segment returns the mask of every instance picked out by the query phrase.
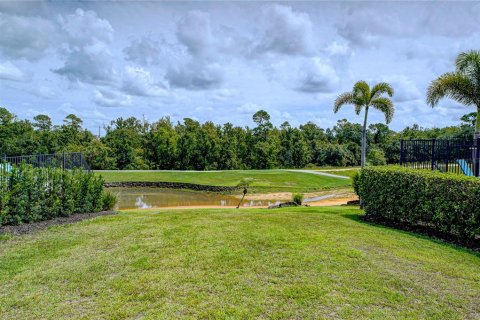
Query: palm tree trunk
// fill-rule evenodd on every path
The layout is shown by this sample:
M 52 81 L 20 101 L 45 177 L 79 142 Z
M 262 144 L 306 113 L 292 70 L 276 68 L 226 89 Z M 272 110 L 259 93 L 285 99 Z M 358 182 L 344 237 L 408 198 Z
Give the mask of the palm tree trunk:
M 240 206 L 244 199 L 245 195 L 245 193 L 244 193 L 241 199 L 236 208 L 239 209 Z
M 366 136 L 367 124 L 368 110 L 368 106 L 366 106 L 365 111 L 364 122 L 362 132 L 362 137 L 361 156 L 361 167 L 362 169 L 365 167 L 366 161 L 366 143 L 367 145 Z

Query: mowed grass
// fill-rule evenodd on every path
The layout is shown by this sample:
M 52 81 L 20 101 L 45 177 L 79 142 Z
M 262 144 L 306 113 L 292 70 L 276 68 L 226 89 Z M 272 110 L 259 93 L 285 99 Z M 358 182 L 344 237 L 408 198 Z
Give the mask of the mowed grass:
M 0 242 L 0 319 L 168 319 L 189 318 L 247 319 L 256 318 L 289 319 L 357 319 L 362 318 L 385 319 L 478 319 L 480 315 L 480 257 L 475 253 L 404 232 L 368 224 L 359 220 L 360 210 L 348 207 L 272 209 L 247 209 L 171 210 L 123 213 L 50 229 L 34 235 L 15 237 Z
M 118 171 L 96 171 L 108 182 L 122 182 L 133 181 L 152 182 L 156 181 L 169 182 L 179 182 L 218 186 L 236 186 L 242 179 L 249 178 L 253 179 L 251 183 L 251 191 L 256 192 L 277 192 L 281 191 L 290 192 L 312 192 L 320 190 L 351 186 L 351 181 L 346 179 L 318 175 L 310 173 L 289 171 L 285 170 L 240 170 L 218 171 Z

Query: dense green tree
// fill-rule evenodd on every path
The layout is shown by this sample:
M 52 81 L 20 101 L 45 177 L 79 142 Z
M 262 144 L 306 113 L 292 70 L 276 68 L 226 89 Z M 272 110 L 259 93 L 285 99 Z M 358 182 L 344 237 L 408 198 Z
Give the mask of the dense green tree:
M 177 155 L 178 151 L 177 149 L 178 135 L 169 117 L 163 118 L 151 125 L 145 139 L 146 156 L 151 168 L 156 169 L 169 169 L 176 168 Z
M 325 130 L 310 122 L 296 128 L 285 122 L 278 129 L 270 123 L 268 112 L 261 112 L 255 117 L 256 128 L 234 126 L 229 123 L 222 126 L 216 125 L 211 122 L 201 123 L 192 119 L 173 124 L 169 118 L 164 118 L 152 123 L 139 120 L 134 117 L 115 119 L 106 128 L 106 135 L 101 138 L 84 129 L 82 119 L 70 114 L 61 125 L 54 125 L 49 117 L 45 115 L 35 116 L 32 121 L 21 120 L 4 108 L 0 108 L 0 156 L 24 155 L 31 154 L 77 151 L 83 152 L 86 158 L 93 169 L 192 169 L 200 170 L 215 169 L 241 169 L 298 168 L 306 166 L 310 163 L 319 166 L 335 166 L 356 165 L 360 164 L 362 126 L 343 119 L 338 121 L 336 125 Z M 367 129 L 367 140 L 370 147 L 367 150 L 367 159 L 370 164 L 386 163 L 398 163 L 400 151 L 400 139 L 424 139 L 463 138 L 474 132 L 474 115 L 470 114 L 463 116 L 459 125 L 441 128 L 423 128 L 417 125 L 410 126 L 399 132 L 391 131 L 387 125 L 379 123 L 370 125 Z
M 145 162 L 142 149 L 143 139 L 142 133 L 143 127 L 142 123 L 134 117 L 130 117 L 126 119 L 120 118 L 112 121 L 110 125 L 106 127 L 106 135 L 104 139 L 105 144 L 111 151 L 113 156 L 116 160 L 116 168 L 121 169 L 145 169 L 149 167 Z
M 309 146 L 301 131 L 297 128 L 292 128 L 288 122 L 284 122 L 281 126 L 280 135 L 279 140 L 280 138 L 279 162 L 282 167 L 293 168 L 302 168 L 310 162 L 311 158 Z

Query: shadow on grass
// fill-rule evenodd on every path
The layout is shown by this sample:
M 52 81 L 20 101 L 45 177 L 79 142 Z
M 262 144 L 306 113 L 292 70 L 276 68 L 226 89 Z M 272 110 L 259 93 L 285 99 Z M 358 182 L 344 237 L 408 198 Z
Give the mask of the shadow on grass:
M 464 242 L 462 241 L 447 235 L 438 233 L 426 228 L 414 227 L 403 225 L 397 225 L 385 223 L 378 221 L 367 220 L 365 215 L 351 214 L 343 214 L 341 216 L 359 223 L 371 226 L 376 228 L 389 230 L 404 234 L 420 239 L 428 240 L 432 242 L 458 250 L 480 257 L 480 248 L 479 241 L 472 243 Z

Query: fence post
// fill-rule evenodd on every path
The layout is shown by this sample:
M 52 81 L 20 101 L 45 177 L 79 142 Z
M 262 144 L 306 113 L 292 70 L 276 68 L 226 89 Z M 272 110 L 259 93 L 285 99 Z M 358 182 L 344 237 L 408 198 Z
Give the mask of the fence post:
M 480 138 L 477 138 L 476 141 L 476 153 L 474 161 L 475 161 L 474 164 L 475 165 L 474 170 L 474 174 L 476 177 L 480 177 Z
M 66 163 L 65 160 L 66 162 L 65 156 L 65 152 L 63 152 L 62 167 L 63 170 L 65 170 Z
M 437 140 L 433 139 L 432 138 L 431 157 L 431 169 L 434 170 L 435 168 L 435 141 Z
M 446 140 L 446 144 L 445 159 L 445 172 L 448 172 L 449 168 L 449 150 L 450 152 L 449 147 L 450 147 L 449 140 Z
M 404 141 L 405 140 L 401 139 L 400 144 L 400 149 L 401 147 L 400 154 L 400 165 L 403 165 L 404 159 Z

